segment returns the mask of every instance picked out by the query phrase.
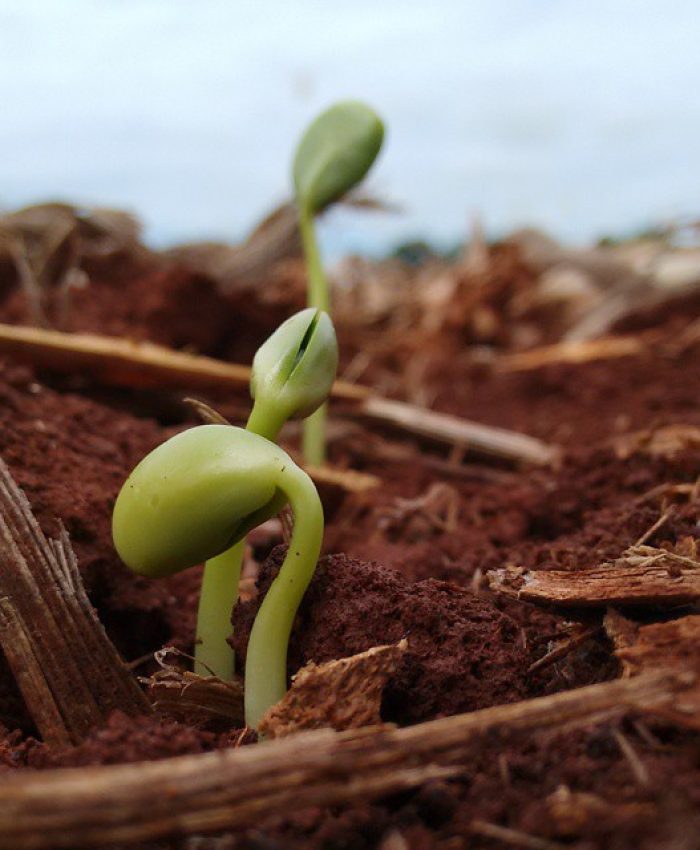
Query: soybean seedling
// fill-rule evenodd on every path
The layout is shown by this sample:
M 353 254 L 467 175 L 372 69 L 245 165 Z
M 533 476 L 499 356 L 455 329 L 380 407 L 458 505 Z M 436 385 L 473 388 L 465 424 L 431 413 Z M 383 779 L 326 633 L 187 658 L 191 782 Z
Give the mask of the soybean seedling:
M 263 437 L 240 428 L 224 425 L 199 425 L 164 442 L 141 461 L 128 478 L 117 498 L 113 516 L 113 538 L 120 557 L 136 573 L 151 577 L 169 576 L 220 554 L 289 503 L 294 513 L 294 527 L 287 553 L 279 573 L 266 594 L 253 625 L 247 650 L 245 684 L 245 715 L 247 725 L 256 727 L 264 712 L 286 694 L 286 659 L 288 642 L 295 614 L 314 572 L 321 548 L 324 524 L 321 502 L 312 481 L 281 448 Z
M 374 111 L 361 102 L 348 101 L 335 104 L 316 118 L 305 132 L 297 148 L 293 165 L 293 179 L 299 215 L 299 224 L 307 267 L 309 305 L 328 312 L 330 308 L 329 288 L 323 269 L 315 231 L 315 216 L 359 183 L 371 167 L 381 148 L 384 135 L 384 126 Z M 323 462 L 325 455 L 325 405 L 321 407 L 304 422 L 303 437 L 304 456 L 308 463 L 317 465 Z
M 313 308 L 307 308 L 287 319 L 258 350 L 253 360 L 250 389 L 254 404 L 246 426 L 247 430 L 275 442 L 284 423 L 291 418 L 308 416 L 326 400 L 336 374 L 338 358 L 337 342 L 332 322 L 327 314 Z M 234 654 L 227 642 L 230 631 L 231 612 L 237 600 L 245 543 L 243 538 L 225 551 L 206 562 L 201 585 L 195 648 L 195 672 L 205 676 L 210 671 L 222 679 L 232 679 L 235 669 Z

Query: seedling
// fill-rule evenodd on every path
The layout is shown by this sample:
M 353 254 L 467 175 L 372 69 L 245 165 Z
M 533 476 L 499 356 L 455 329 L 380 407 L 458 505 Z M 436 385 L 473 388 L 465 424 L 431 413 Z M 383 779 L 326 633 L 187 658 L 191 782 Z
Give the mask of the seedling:
M 293 166 L 293 178 L 299 214 L 299 224 L 307 266 L 309 306 L 329 312 L 330 308 L 329 288 L 323 269 L 315 231 L 314 217 L 358 184 L 369 170 L 381 149 L 384 133 L 383 123 L 371 109 L 361 102 L 348 101 L 335 104 L 315 119 L 305 132 L 297 148 Z M 303 453 L 308 463 L 317 465 L 323 462 L 325 455 L 325 406 L 321 406 L 304 424 Z
M 128 478 L 117 499 L 113 516 L 113 538 L 120 557 L 136 573 L 151 577 L 168 576 L 221 554 L 289 503 L 294 513 L 294 528 L 286 557 L 260 608 L 251 631 L 247 653 L 245 677 L 245 723 L 255 728 L 265 711 L 281 699 L 286 691 L 286 659 L 288 642 L 296 611 L 313 575 L 320 551 L 324 526 L 321 502 L 312 481 L 281 448 L 263 437 L 240 428 L 223 425 L 202 425 L 186 431 L 164 442 L 141 461 Z
M 328 396 L 337 370 L 338 354 L 337 342 L 332 322 L 327 314 L 308 307 L 286 320 L 257 351 L 253 363 L 250 387 L 254 405 L 246 426 L 247 430 L 275 442 L 282 427 L 288 419 L 307 416 L 318 408 Z M 230 548 L 206 562 L 201 585 L 195 648 L 195 671 L 203 676 L 211 672 L 223 679 L 231 679 L 234 673 L 234 655 L 227 642 L 230 631 L 231 612 L 237 600 L 245 543 L 242 539 Z

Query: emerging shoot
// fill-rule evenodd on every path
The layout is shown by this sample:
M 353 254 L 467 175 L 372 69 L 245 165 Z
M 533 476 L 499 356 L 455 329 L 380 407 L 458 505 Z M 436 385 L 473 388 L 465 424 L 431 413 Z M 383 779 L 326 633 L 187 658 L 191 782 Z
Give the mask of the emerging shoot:
M 336 374 L 338 361 L 338 350 L 335 332 L 328 314 L 314 308 L 307 308 L 292 316 L 279 327 L 258 350 L 253 360 L 250 388 L 254 406 L 247 428 L 258 433 L 275 431 L 275 436 L 282 424 L 290 418 L 307 418 L 328 398 Z
M 275 442 L 284 423 L 290 418 L 307 416 L 319 407 L 328 396 L 337 370 L 338 348 L 333 325 L 328 314 L 308 307 L 287 319 L 257 351 L 253 362 L 250 390 L 255 403 L 245 429 Z M 230 614 L 237 601 L 245 544 L 243 538 L 230 548 L 206 562 L 201 587 L 195 648 L 195 672 L 205 676 L 211 672 L 225 680 L 232 679 L 234 672 L 234 654 L 227 642 L 230 631 Z
M 329 289 L 323 269 L 315 232 L 314 217 L 360 182 L 369 170 L 381 149 L 384 135 L 384 126 L 374 111 L 361 102 L 348 101 L 335 104 L 315 119 L 303 135 L 296 152 L 293 165 L 293 178 L 299 214 L 299 223 L 307 266 L 309 305 L 325 311 L 330 309 Z M 325 407 L 321 406 L 304 424 L 304 455 L 308 463 L 319 465 L 325 456 Z
M 129 476 L 116 501 L 113 517 L 113 539 L 121 559 L 136 573 L 151 577 L 168 576 L 219 555 L 289 503 L 294 513 L 294 531 L 285 559 L 259 610 L 250 637 L 246 658 L 245 697 L 246 723 L 255 728 L 264 712 L 286 694 L 286 658 L 288 641 L 296 611 L 315 570 L 323 535 L 323 515 L 320 500 L 311 480 L 280 447 L 260 436 L 231 425 L 200 425 L 171 438 L 146 456 Z

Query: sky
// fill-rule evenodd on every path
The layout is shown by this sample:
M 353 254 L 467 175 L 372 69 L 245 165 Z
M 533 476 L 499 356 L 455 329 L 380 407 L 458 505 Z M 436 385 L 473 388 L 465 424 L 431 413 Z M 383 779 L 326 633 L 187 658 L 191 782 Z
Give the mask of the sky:
M 344 0 L 0 0 L 0 209 L 52 198 L 129 209 L 143 219 L 147 240 L 156 246 L 197 239 L 239 240 L 271 207 L 290 196 L 290 164 L 297 139 L 310 118 L 337 99 L 363 98 L 381 114 L 387 127 L 386 143 L 366 187 L 401 210 L 394 213 L 333 212 L 323 224 L 322 237 L 327 252 L 379 252 L 404 239 L 426 237 L 446 246 L 465 237 L 475 213 L 494 236 L 523 225 L 539 226 L 566 241 L 581 242 L 686 215 L 700 216 L 700 4 L 691 0 Z

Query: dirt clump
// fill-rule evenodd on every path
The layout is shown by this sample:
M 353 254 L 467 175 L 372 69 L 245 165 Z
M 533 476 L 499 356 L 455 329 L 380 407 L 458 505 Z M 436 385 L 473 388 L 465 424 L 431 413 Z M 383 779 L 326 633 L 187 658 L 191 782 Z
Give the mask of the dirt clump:
M 290 673 L 312 660 L 318 663 L 353 655 L 379 645 L 395 643 L 406 637 L 409 645 L 399 673 L 391 679 L 385 695 L 383 718 L 401 723 L 410 723 L 521 699 L 524 694 L 525 655 L 516 623 L 497 609 L 491 600 L 480 598 L 467 589 L 432 579 L 409 585 L 399 574 L 380 566 L 337 555 L 323 559 L 301 605 L 289 650 Z M 239 604 L 234 613 L 234 647 L 243 666 L 249 631 L 257 609 L 257 600 Z M 285 553 L 280 546 L 262 568 L 258 583 L 260 600 L 275 577 Z

